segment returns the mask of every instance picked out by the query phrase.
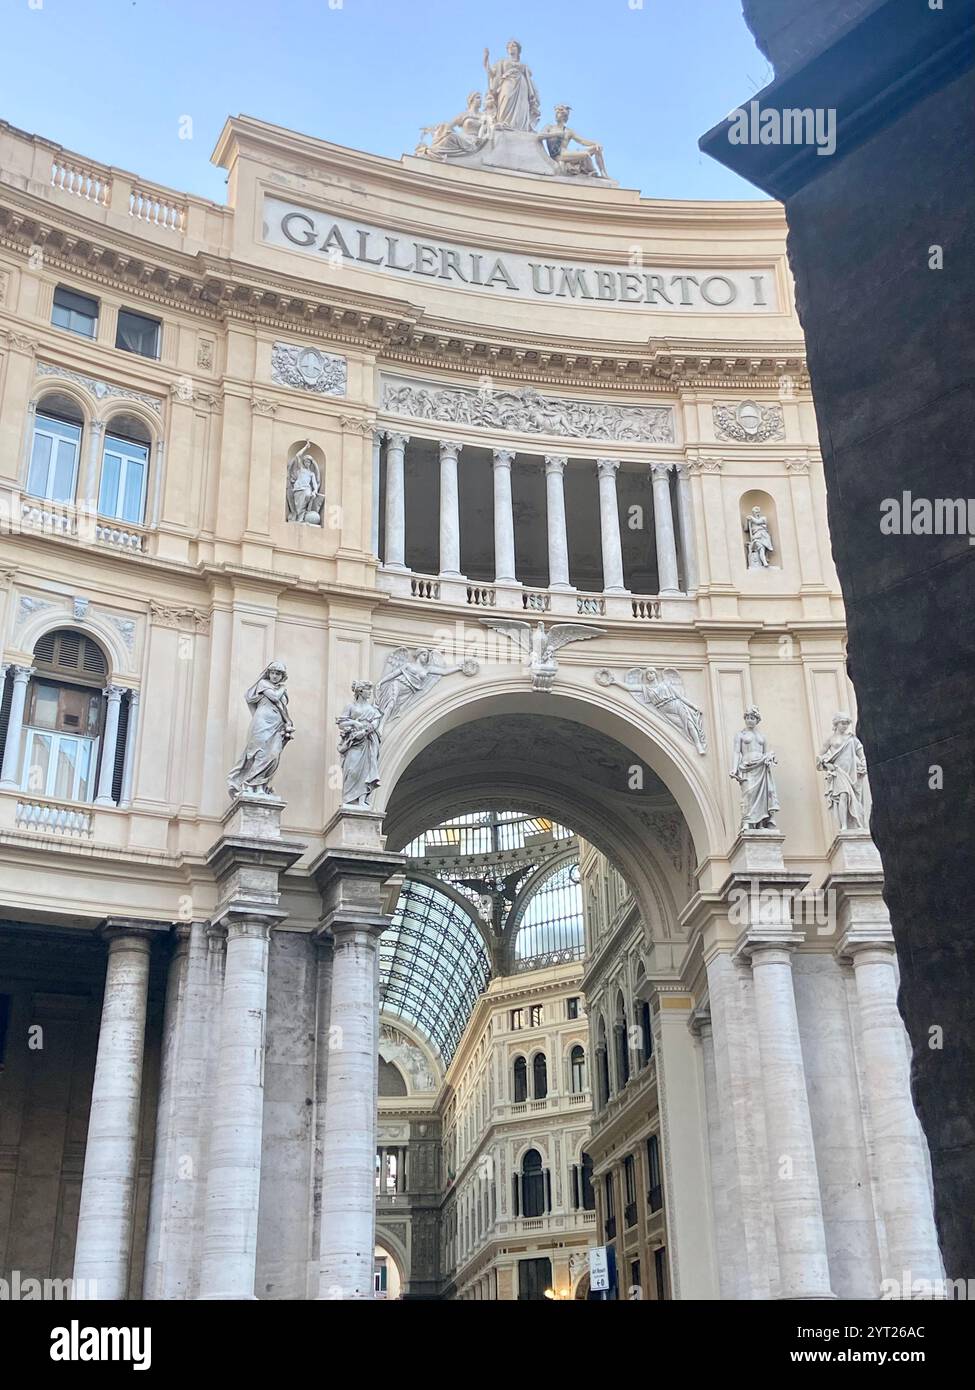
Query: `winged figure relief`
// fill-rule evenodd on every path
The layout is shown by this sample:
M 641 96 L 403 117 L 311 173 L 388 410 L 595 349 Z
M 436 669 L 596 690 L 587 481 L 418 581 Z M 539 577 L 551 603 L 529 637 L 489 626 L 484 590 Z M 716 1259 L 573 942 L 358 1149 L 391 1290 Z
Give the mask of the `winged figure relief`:
M 605 630 L 590 625 L 571 623 L 556 624 L 547 628 L 542 621 L 532 624 L 526 622 L 491 619 L 482 619 L 483 623 L 511 641 L 527 657 L 532 689 L 544 691 L 550 689 L 558 670 L 557 652 L 570 643 L 606 636 Z
M 699 754 L 706 754 L 708 750 L 703 711 L 689 700 L 680 672 L 674 668 L 637 667 L 626 671 L 621 681 L 608 670 L 600 670 L 595 677 L 602 686 L 616 685 L 626 690 L 645 706 L 655 711 L 692 743 Z
M 417 702 L 445 676 L 460 672 L 469 676 L 475 674 L 478 668 L 477 663 L 469 657 L 459 664 L 446 664 L 441 652 L 433 648 L 408 649 L 399 647 L 387 656 L 383 671 L 376 685 L 374 700 L 384 717 L 384 722 L 391 722 L 409 707 Z

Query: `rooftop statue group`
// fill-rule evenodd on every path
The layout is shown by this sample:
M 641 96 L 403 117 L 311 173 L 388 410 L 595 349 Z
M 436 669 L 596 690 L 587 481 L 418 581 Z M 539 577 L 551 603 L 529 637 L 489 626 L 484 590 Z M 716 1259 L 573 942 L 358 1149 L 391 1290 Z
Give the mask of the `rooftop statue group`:
M 521 45 L 514 38 L 507 43 L 506 55 L 492 65 L 488 48 L 484 50 L 483 60 L 487 84 L 486 94 L 473 90 L 468 96 L 466 109 L 451 119 L 423 128 L 421 141 L 414 152 L 419 156 L 444 163 L 461 162 L 468 165 L 516 169 L 524 172 L 573 177 L 608 178 L 601 144 L 584 138 L 568 126 L 570 108 L 562 103 L 554 108 L 555 121 L 537 130 L 542 111 L 539 94 L 530 68 L 521 59 Z

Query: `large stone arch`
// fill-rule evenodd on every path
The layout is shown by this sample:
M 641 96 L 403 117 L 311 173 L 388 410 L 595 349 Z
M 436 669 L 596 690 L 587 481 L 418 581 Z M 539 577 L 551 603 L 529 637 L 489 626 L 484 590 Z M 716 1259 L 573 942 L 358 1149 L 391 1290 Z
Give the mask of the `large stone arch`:
M 677 874 L 645 820 L 650 811 L 678 811 L 686 824 L 697 865 L 723 853 L 728 837 L 719 806 L 690 745 L 649 722 L 634 701 L 632 710 L 601 686 L 583 684 L 587 673 L 581 670 L 550 693 L 516 687 L 508 674 L 449 689 L 445 684 L 411 716 L 386 728 L 376 809 L 384 811 L 387 848 L 399 849 L 422 829 L 446 818 L 493 805 L 557 817 L 590 841 L 618 867 L 631 886 L 652 935 L 669 936 L 688 897 L 690 872 Z M 604 752 L 620 762 L 615 783 L 609 787 L 586 775 L 584 758 L 570 771 L 543 762 L 493 756 L 481 764 L 423 755 L 438 744 L 442 751 L 472 730 L 526 727 L 525 720 L 539 720 L 538 730 L 565 730 L 581 742 L 588 736 L 598 761 Z M 628 760 L 652 773 L 653 783 L 645 793 L 633 793 L 622 780 Z

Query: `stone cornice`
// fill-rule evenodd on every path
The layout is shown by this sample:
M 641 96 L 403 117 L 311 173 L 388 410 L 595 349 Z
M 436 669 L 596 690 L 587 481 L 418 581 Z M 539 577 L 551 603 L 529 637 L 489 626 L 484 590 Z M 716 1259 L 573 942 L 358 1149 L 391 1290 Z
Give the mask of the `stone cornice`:
M 80 280 L 117 289 L 153 304 L 190 313 L 213 325 L 239 323 L 375 353 L 385 362 L 486 374 L 497 380 L 537 381 L 611 390 L 673 391 L 676 387 L 730 390 L 777 389 L 784 380 L 799 392 L 807 389 L 805 350 L 801 341 L 653 339 L 644 344 L 604 341 L 595 349 L 581 348 L 579 340 L 511 331 L 503 335 L 472 322 L 438 320 L 402 298 L 341 289 L 205 253 L 189 255 L 176 248 L 165 248 L 87 218 L 73 209 L 41 202 L 31 195 L 4 185 L 0 190 L 0 244 L 22 255 L 41 245 L 46 263 Z

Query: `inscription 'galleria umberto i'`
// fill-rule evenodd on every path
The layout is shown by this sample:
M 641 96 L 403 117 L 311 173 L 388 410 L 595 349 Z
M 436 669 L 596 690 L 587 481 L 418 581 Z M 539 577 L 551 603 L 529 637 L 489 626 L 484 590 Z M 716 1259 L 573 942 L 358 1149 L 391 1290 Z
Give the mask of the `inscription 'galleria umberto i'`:
M 407 233 L 332 215 L 270 197 L 266 198 L 263 238 L 270 245 L 323 257 L 333 266 L 348 265 L 391 275 L 515 297 L 577 304 L 652 307 L 662 311 L 700 312 L 771 313 L 778 309 L 772 268 L 720 269 L 645 266 L 640 248 L 634 248 L 627 267 L 536 260 L 521 254 L 477 249 L 446 242 L 416 239 Z

